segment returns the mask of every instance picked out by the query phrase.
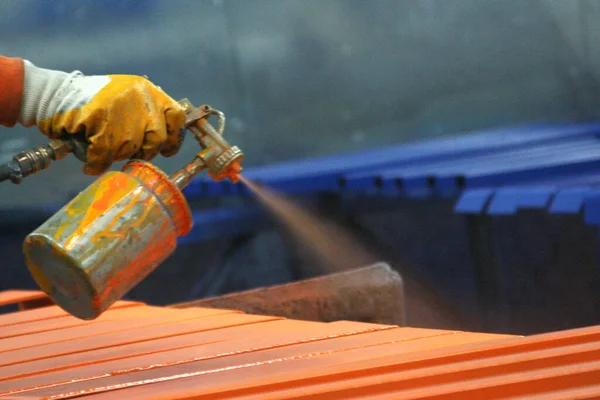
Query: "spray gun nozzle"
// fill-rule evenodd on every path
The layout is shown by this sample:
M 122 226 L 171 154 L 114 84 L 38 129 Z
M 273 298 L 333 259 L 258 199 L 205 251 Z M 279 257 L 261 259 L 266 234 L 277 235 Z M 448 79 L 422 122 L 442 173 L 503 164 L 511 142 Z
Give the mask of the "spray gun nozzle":
M 227 172 L 227 178 L 229 178 L 231 182 L 237 184 L 240 180 L 240 176 L 243 169 L 240 165 L 238 161 L 234 161 L 230 166 L 230 167 Z
M 210 177 L 216 181 L 220 181 L 224 179 L 230 179 L 233 183 L 237 183 L 239 180 L 239 175 L 243 170 L 240 164 L 244 157 L 242 151 L 236 146 L 231 146 L 216 156 L 208 160 L 207 164 L 209 171 L 208 173 Z
M 185 187 L 195 174 L 205 169 L 213 180 L 218 181 L 228 179 L 235 183 L 239 182 L 242 169 L 240 164 L 244 157 L 243 152 L 236 146 L 230 145 L 223 136 L 225 124 L 225 117 L 223 113 L 206 105 L 195 108 L 186 98 L 179 102 L 187 112 L 185 126 L 194 136 L 202 150 L 188 165 L 174 174 L 172 178 L 180 188 Z M 218 125 L 216 129 L 207 121 L 210 116 L 216 116 L 218 120 Z

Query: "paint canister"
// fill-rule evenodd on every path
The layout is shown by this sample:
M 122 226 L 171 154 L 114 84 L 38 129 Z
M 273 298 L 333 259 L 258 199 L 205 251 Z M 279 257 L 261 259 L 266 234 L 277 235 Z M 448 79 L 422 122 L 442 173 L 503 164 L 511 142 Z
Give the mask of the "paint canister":
M 181 191 L 162 170 L 147 162 L 135 160 L 127 163 L 121 171 L 112 171 L 104 174 L 27 237 L 24 244 L 24 252 L 27 265 L 34 279 L 43 291 L 51 297 L 55 303 L 69 313 L 81 319 L 90 320 L 97 317 L 134 287 L 176 250 L 177 237 L 185 235 L 191 230 L 193 222 L 189 206 Z

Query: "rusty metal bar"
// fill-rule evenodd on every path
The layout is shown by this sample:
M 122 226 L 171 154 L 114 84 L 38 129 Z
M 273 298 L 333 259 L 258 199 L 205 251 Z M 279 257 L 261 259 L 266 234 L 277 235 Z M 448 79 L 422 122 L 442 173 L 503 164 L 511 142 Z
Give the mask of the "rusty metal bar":
M 383 262 L 374 265 L 296 282 L 251 290 L 172 305 L 171 307 L 178 308 L 201 307 L 235 309 L 251 314 L 271 315 L 300 320 L 328 322 L 342 320 L 359 321 L 402 326 L 406 325 L 404 289 L 402 277 L 388 265 Z

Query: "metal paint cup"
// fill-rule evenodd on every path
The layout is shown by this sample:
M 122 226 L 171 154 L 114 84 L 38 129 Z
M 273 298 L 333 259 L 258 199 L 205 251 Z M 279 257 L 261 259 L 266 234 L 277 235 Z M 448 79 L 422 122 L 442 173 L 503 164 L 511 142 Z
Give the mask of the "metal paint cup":
M 183 236 L 191 230 L 193 222 L 188 203 L 180 190 L 161 170 L 149 163 L 139 160 L 128 162 L 120 172 L 109 172 L 99 178 L 26 238 L 24 248 L 27 265 L 36 282 L 61 308 L 80 319 L 89 320 L 96 318 L 160 265 L 175 250 L 178 236 Z

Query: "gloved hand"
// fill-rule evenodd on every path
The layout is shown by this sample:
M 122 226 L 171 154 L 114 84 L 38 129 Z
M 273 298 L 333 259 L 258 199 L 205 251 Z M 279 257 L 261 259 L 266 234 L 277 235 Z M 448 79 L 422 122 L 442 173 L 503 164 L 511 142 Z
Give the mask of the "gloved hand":
M 84 133 L 89 143 L 83 172 L 90 175 L 98 175 L 106 171 L 113 162 L 134 158 L 149 160 L 160 154 L 166 157 L 174 156 L 179 150 L 182 140 L 182 130 L 186 116 L 183 107 L 144 77 L 124 75 L 86 76 L 78 71 L 69 73 L 39 68 L 28 61 L 24 61 L 24 79 L 23 94 L 19 122 L 25 126 L 37 125 L 42 133 L 52 139 L 58 139 L 70 134 Z

